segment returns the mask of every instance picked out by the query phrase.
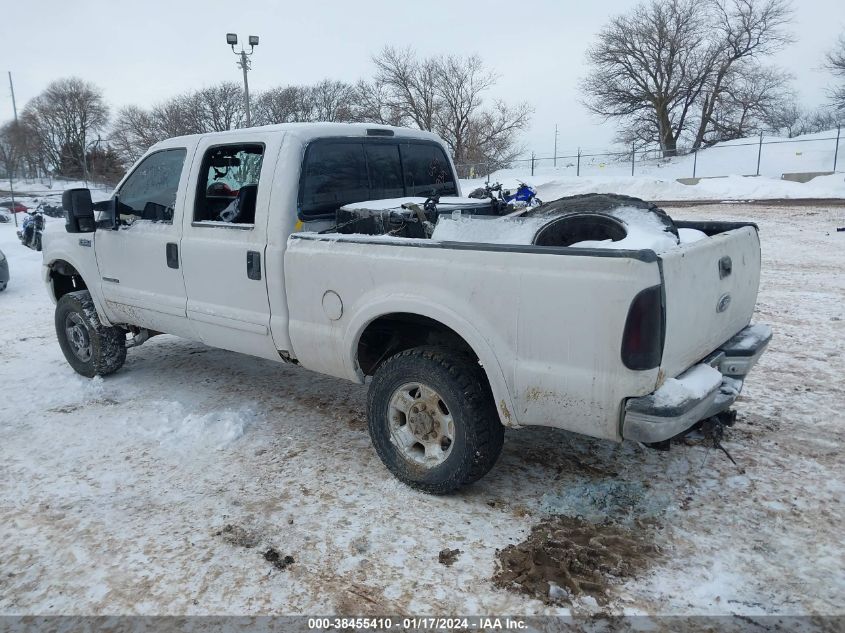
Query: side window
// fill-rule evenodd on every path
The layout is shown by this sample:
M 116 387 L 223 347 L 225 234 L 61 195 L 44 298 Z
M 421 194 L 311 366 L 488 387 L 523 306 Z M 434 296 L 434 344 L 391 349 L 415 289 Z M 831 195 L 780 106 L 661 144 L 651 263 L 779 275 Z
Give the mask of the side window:
M 404 196 L 404 189 L 398 144 L 377 144 L 371 143 L 365 145 L 365 149 L 369 174 L 370 186 L 370 200 L 395 198 Z
M 117 193 L 120 205 L 119 212 L 120 216 L 132 216 L 132 218 L 172 223 L 174 209 L 178 186 L 186 155 L 186 148 L 176 148 L 157 152 L 144 159 L 130 175 Z
M 193 222 L 215 222 L 252 226 L 255 220 L 257 193 L 264 151 L 264 144 L 248 143 L 215 146 L 209 148 L 204 155 L 200 170 L 194 209 Z
M 449 162 L 441 147 L 433 144 L 422 144 L 406 143 L 401 145 L 401 151 L 405 185 L 405 196 L 427 196 L 434 192 L 443 195 L 455 195 L 457 191 Z
M 316 216 L 334 213 L 341 205 L 370 199 L 369 186 L 363 145 L 359 143 L 341 142 L 315 142 L 308 147 L 304 163 L 300 191 L 300 213 L 304 216 Z

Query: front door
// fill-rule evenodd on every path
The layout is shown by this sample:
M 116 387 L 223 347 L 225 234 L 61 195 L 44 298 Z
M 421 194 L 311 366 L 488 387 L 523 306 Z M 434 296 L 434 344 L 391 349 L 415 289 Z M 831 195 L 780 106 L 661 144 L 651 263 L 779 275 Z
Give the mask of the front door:
M 194 337 L 186 316 L 186 292 L 182 274 L 179 246 L 182 232 L 182 220 L 189 161 L 188 156 L 194 147 L 165 148 L 147 156 L 132 172 L 116 192 L 119 202 L 119 230 L 100 229 L 95 234 L 95 247 L 106 314 L 112 323 L 128 324 L 185 337 Z
M 197 336 L 208 345 L 279 360 L 270 332 L 270 316 L 265 261 L 266 233 L 270 192 L 282 135 L 269 135 L 251 132 L 227 135 L 223 143 L 219 137 L 205 138 L 200 143 L 191 176 L 191 194 L 183 223 L 184 236 L 182 245 L 188 317 Z

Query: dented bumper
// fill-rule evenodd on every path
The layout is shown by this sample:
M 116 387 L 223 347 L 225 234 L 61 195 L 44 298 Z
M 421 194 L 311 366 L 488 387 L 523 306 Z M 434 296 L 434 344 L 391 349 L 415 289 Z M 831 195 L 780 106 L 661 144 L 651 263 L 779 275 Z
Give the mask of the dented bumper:
M 745 377 L 763 354 L 771 339 L 771 327 L 764 325 L 752 325 L 743 329 L 703 361 L 654 393 L 641 397 L 627 399 L 625 403 L 622 424 L 622 435 L 624 439 L 648 443 L 660 442 L 684 433 L 700 421 L 729 408 L 737 398 L 742 388 Z

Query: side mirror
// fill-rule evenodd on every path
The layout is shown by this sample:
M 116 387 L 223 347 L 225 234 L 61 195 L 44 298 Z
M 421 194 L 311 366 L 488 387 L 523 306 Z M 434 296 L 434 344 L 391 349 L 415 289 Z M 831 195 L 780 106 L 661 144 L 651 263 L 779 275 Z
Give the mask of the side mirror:
M 64 192 L 62 198 L 62 205 L 65 211 L 66 219 L 66 231 L 70 233 L 79 233 L 92 232 L 96 230 L 95 218 L 93 205 L 90 190 L 83 188 L 69 189 Z

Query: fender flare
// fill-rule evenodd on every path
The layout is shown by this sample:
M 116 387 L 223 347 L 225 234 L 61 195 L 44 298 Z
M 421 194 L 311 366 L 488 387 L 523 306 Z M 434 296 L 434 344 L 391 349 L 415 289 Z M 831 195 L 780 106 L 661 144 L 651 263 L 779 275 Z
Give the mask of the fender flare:
M 99 285 L 89 283 L 90 280 L 81 272 L 80 267 L 74 260 L 73 257 L 67 256 L 61 252 L 50 252 L 49 259 L 45 256 L 42 266 L 42 278 L 45 284 L 49 296 L 54 305 L 57 303 L 54 291 L 51 277 L 54 264 L 60 261 L 65 262 L 75 270 L 78 275 L 82 278 L 90 294 L 100 320 L 103 325 L 110 326 L 113 325 L 106 316 L 103 306 Z
M 478 357 L 490 384 L 500 421 L 505 427 L 519 427 L 514 415 L 516 410 L 503 372 L 496 355 L 489 343 L 471 323 L 448 308 L 434 304 L 429 300 L 411 295 L 397 296 L 393 295 L 371 303 L 366 303 L 364 307 L 351 316 L 343 341 L 345 353 L 344 362 L 350 375 L 357 375 L 359 380 L 363 383 L 363 375 L 357 361 L 357 352 L 360 339 L 368 325 L 378 318 L 397 313 L 409 313 L 429 318 L 451 329 L 465 340 Z

